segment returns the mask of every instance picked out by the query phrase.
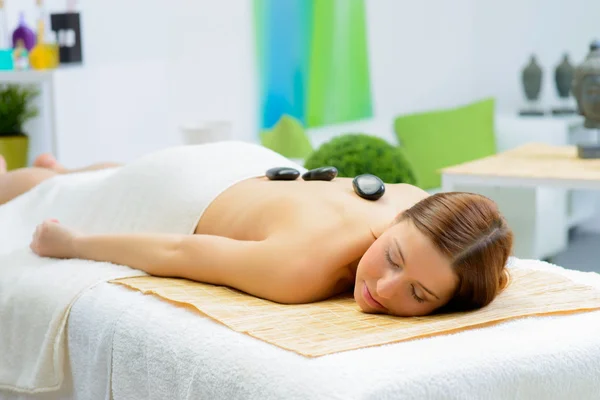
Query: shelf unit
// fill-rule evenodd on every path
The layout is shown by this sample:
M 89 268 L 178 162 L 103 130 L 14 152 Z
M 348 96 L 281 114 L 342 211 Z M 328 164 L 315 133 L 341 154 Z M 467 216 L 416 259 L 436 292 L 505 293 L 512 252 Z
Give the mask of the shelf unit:
M 56 111 L 55 82 L 57 73 L 60 69 L 54 70 L 36 70 L 14 71 L 0 71 L 0 84 L 33 84 L 38 86 L 40 90 L 40 94 L 36 100 L 36 105 L 39 111 L 39 115 L 31 121 L 27 123 L 24 129 L 29 137 L 29 164 L 31 164 L 33 156 L 43 152 L 51 152 L 58 157 L 58 137 L 56 119 Z

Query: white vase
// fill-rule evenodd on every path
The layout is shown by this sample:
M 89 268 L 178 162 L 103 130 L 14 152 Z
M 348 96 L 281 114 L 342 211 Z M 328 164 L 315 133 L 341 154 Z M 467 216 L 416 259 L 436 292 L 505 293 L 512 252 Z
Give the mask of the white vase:
M 181 129 L 183 136 L 184 144 L 189 145 L 193 145 L 221 141 L 232 140 L 232 134 L 231 123 L 228 121 L 208 121 L 200 123 L 182 125 Z

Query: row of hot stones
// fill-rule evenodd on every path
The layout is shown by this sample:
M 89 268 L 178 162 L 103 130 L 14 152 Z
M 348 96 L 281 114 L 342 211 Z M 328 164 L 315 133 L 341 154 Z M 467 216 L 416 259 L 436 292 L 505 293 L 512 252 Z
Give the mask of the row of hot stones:
M 352 182 L 355 193 L 362 198 L 369 200 L 377 200 L 382 197 L 385 192 L 385 183 L 378 177 L 371 174 L 362 174 L 355 177 Z M 302 175 L 303 181 L 332 181 L 338 174 L 338 170 L 332 166 L 327 166 L 309 170 Z M 270 180 L 277 181 L 292 181 L 300 178 L 300 172 L 294 168 L 286 167 L 276 167 L 267 170 L 265 175 Z

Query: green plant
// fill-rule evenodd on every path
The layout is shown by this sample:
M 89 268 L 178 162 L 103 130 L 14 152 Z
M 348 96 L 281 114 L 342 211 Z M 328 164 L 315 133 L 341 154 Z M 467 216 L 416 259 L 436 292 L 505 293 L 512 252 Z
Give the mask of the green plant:
M 0 85 L 0 136 L 14 136 L 24 134 L 23 127 L 26 121 L 38 115 L 38 109 L 33 105 L 32 100 L 40 93 L 35 87 L 31 86 L 7 85 Z
M 365 134 L 348 134 L 334 138 L 321 146 L 306 159 L 304 168 L 311 169 L 326 166 L 335 166 L 338 170 L 338 177 L 354 177 L 361 174 L 369 173 L 377 176 L 387 183 L 401 183 L 416 184 L 416 179 L 411 166 L 400 149 L 383 139 Z

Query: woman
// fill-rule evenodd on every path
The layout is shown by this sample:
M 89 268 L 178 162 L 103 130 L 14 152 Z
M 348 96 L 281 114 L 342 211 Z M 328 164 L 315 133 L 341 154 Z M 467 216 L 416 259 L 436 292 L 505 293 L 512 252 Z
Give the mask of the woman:
M 384 196 L 376 201 L 365 200 L 354 193 L 351 178 L 337 178 L 332 181 L 271 181 L 264 177 L 265 167 L 288 166 L 290 161 L 260 146 L 235 142 L 167 149 L 114 170 L 113 180 L 127 176 L 138 185 L 150 185 L 161 180 L 143 182 L 143 176 L 162 174 L 175 178 L 204 168 L 200 178 L 187 178 L 184 185 L 203 186 L 217 180 L 226 182 L 209 194 L 191 234 L 151 233 L 86 234 L 85 229 L 75 230 L 55 220 L 47 220 L 38 226 L 30 246 L 33 251 L 42 257 L 73 258 L 110 262 L 145 271 L 154 276 L 180 277 L 207 283 L 232 287 L 258 297 L 286 304 L 314 302 L 351 290 L 359 307 L 366 313 L 385 313 L 400 316 L 420 316 L 443 310 L 470 310 L 488 305 L 506 283 L 505 265 L 512 249 L 512 233 L 493 202 L 481 195 L 465 193 L 442 193 L 430 196 L 419 188 L 405 184 L 387 184 Z M 0 204 L 31 191 L 42 182 L 63 174 L 80 173 L 116 165 L 96 165 L 76 171 L 68 171 L 47 154 L 36 159 L 35 167 L 10 172 L 0 171 Z M 161 192 L 177 190 L 156 184 Z M 244 171 L 244 178 L 234 173 L 235 169 Z M 172 201 L 180 201 L 180 196 L 173 194 Z

